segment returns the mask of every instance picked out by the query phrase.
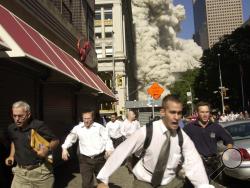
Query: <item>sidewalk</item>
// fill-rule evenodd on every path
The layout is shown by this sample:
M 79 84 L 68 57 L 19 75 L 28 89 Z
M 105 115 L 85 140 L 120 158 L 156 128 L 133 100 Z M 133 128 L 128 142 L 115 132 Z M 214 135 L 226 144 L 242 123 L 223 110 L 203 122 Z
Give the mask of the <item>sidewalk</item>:
M 81 176 L 79 172 L 78 165 L 77 166 L 78 161 L 76 160 L 71 160 L 60 166 L 55 169 L 55 178 L 56 176 L 55 188 L 80 188 L 81 186 Z M 110 181 L 109 187 L 112 188 L 132 188 L 133 177 L 132 175 L 128 173 L 128 171 L 126 167 L 122 166 L 111 176 Z

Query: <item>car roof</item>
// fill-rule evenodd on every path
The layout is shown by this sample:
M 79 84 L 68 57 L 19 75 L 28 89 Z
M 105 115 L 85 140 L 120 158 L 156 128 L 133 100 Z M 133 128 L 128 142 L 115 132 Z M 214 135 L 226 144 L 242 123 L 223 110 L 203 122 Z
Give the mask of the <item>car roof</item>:
M 219 122 L 219 124 L 223 127 L 225 127 L 233 125 L 245 123 L 249 123 L 250 125 L 250 119 L 248 120 L 239 120 L 233 121 L 223 122 Z

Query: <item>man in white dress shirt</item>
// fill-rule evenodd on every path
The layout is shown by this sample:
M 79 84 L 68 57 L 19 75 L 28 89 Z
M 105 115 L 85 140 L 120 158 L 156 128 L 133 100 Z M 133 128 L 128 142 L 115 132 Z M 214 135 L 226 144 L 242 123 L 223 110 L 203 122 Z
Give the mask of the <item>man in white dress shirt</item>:
M 183 181 L 176 177 L 176 170 L 181 160 L 181 149 L 178 143 L 178 138 L 176 131 L 178 128 L 178 122 L 181 118 L 182 112 L 182 105 L 178 98 L 172 95 L 164 97 L 162 104 L 162 111 L 164 116 L 160 120 L 153 122 L 153 133 L 151 142 L 144 155 L 134 167 L 133 172 L 135 179 L 133 184 L 133 188 L 151 188 L 155 187 L 162 188 L 179 188 L 183 186 Z M 143 148 L 144 141 L 146 137 L 146 127 L 144 126 L 137 131 L 122 143 L 118 146 L 99 173 L 97 177 L 101 182 L 98 186 L 98 188 L 107 188 L 110 175 L 112 175 L 116 169 L 118 169 L 126 157 L 138 151 Z M 187 176 L 195 187 L 196 188 L 214 188 L 209 183 L 202 161 L 191 139 L 181 130 L 183 135 L 183 145 L 182 145 L 184 161 L 183 168 Z M 160 186 L 153 186 L 151 182 L 153 174 L 158 163 L 158 157 L 160 154 L 163 143 L 165 143 L 167 139 L 166 135 L 169 131 L 171 132 L 169 153 L 169 157 L 164 171 L 163 176 L 160 180 Z
M 127 115 L 127 117 L 122 124 L 121 130 L 121 134 L 127 138 L 133 134 L 136 130 L 140 128 L 140 124 L 138 120 L 136 120 L 136 115 L 134 111 L 129 111 Z
M 116 148 L 119 144 L 125 140 L 124 136 L 121 134 L 121 130 L 122 122 L 118 120 L 117 119 L 117 113 L 113 113 L 112 115 L 111 113 L 110 119 L 111 117 L 111 121 L 110 121 L 106 124 L 106 128 L 108 131 L 108 133 L 110 137 L 113 142 L 114 148 Z
M 80 171 L 82 178 L 82 188 L 94 188 L 94 180 L 93 175 L 97 175 L 100 170 L 103 166 L 106 160 L 105 159 L 110 155 L 113 150 L 113 145 L 111 140 L 108 135 L 106 128 L 100 124 L 93 121 L 94 117 L 94 112 L 90 110 L 82 113 L 83 122 L 73 128 L 62 146 L 62 160 L 68 160 L 70 156 L 67 149 L 74 143 L 78 140 L 79 144 L 79 152 L 80 150 L 79 161 Z

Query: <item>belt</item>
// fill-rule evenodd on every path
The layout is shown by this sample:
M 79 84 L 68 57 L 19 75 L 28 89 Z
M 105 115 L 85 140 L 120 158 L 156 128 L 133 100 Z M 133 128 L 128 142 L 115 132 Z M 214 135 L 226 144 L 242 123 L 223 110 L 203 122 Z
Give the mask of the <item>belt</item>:
M 105 155 L 105 151 L 103 151 L 103 152 L 94 156 L 87 156 L 82 154 L 80 155 L 86 158 L 94 159 L 103 157 Z
M 43 163 L 37 163 L 39 164 L 29 165 L 19 165 L 18 163 L 18 167 L 24 169 L 28 170 L 32 170 L 41 166 Z

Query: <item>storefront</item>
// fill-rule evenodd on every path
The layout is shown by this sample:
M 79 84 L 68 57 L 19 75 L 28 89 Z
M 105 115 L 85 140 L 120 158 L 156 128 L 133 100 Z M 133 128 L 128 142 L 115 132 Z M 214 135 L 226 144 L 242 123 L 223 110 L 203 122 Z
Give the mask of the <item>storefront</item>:
M 95 73 L 85 66 L 80 62 L 52 42 L 4 7 L 0 6 L 0 62 L 0 131 L 3 132 L 11 121 L 10 112 L 12 103 L 18 100 L 25 100 L 31 105 L 33 117 L 44 120 L 60 138 L 64 137 L 72 126 L 79 121 L 79 114 L 85 108 L 90 108 L 98 110 L 99 102 L 105 100 L 110 101 L 115 100 L 115 96 Z

